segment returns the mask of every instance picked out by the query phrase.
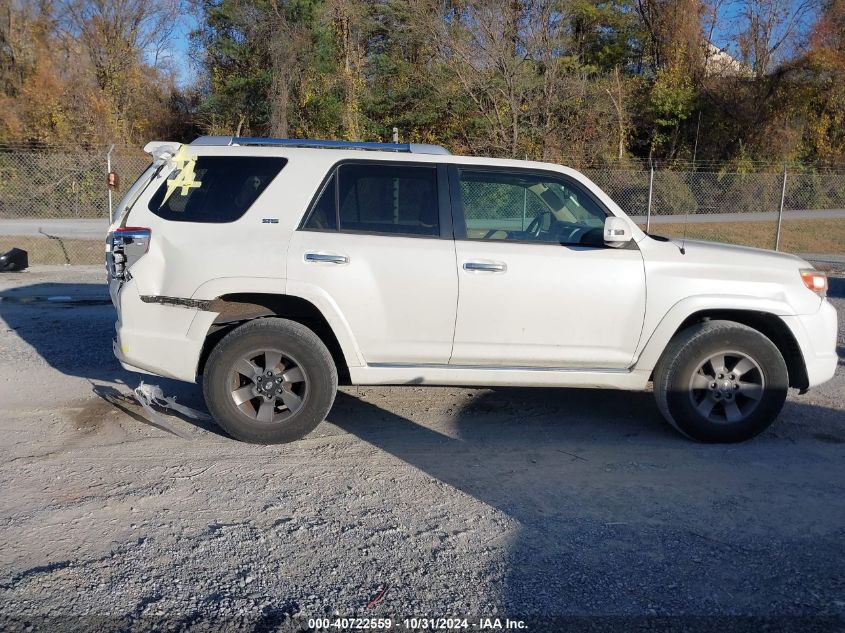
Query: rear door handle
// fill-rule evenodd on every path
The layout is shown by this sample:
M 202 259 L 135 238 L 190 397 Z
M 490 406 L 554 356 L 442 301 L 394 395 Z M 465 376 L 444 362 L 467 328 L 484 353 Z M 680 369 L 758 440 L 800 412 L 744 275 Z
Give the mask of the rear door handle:
M 346 264 L 350 260 L 347 256 L 339 254 L 316 252 L 306 252 L 304 258 L 306 262 L 321 263 Z
M 507 269 L 506 263 L 501 262 L 468 261 L 463 264 L 463 268 L 468 271 L 489 272 L 505 272 Z

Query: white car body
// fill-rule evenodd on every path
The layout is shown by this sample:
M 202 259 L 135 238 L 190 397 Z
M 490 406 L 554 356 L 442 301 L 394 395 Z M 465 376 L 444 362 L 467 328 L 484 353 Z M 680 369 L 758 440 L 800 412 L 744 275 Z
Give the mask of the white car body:
M 124 368 L 194 382 L 201 372 L 209 334 L 228 308 L 215 311 L 228 296 L 245 294 L 292 298 L 314 307 L 332 330 L 352 384 L 506 385 L 645 389 L 667 343 L 687 320 L 705 315 L 733 317 L 771 329 L 790 369 L 790 385 L 804 390 L 832 378 L 836 365 L 836 311 L 825 298 L 807 289 L 798 271 L 812 267 L 796 256 L 754 249 L 692 241 L 660 241 L 646 235 L 599 187 L 575 170 L 553 164 L 426 153 L 225 144 L 212 139 L 182 147 L 195 156 L 273 156 L 287 158 L 286 165 L 241 218 L 223 225 L 163 220 L 148 209 L 146 203 L 173 170 L 166 166 L 146 187 L 143 176 L 116 211 L 112 232 L 125 224 L 150 228 L 152 236 L 147 253 L 129 268 L 129 280 L 111 279 L 111 294 L 118 313 L 114 350 Z M 613 215 L 626 224 L 632 239 L 627 248 L 565 247 L 561 245 L 326 232 L 298 228 L 329 171 L 341 161 L 372 161 L 555 172 L 580 183 Z M 306 260 L 306 254 L 342 257 L 341 263 Z M 466 263 L 488 264 L 488 270 L 466 270 Z M 169 147 L 175 153 L 180 145 L 150 144 L 151 150 Z

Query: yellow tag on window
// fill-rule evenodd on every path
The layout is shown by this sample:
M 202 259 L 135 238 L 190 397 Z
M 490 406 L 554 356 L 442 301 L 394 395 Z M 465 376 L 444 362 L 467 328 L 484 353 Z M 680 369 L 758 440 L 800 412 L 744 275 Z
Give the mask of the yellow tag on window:
M 195 180 L 196 176 L 194 169 L 196 163 L 197 157 L 186 152 L 184 144 L 182 145 L 172 159 L 175 164 L 177 172 L 175 176 L 167 180 L 167 189 L 162 204 L 178 189 L 180 189 L 180 195 L 186 196 L 191 188 L 199 188 L 202 182 Z

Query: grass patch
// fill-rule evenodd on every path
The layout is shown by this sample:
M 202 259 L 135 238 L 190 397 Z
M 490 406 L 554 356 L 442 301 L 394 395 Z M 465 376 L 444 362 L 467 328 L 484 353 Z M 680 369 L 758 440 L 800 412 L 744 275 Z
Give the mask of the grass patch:
M 811 219 L 807 220 L 783 220 L 780 244 L 780 251 L 796 253 L 816 253 L 845 254 L 845 219 Z M 761 222 L 748 221 L 727 223 L 688 223 L 687 232 L 688 239 L 697 239 L 770 249 L 774 248 L 776 232 L 776 222 L 771 221 Z M 652 225 L 652 233 L 669 237 L 682 237 L 685 226 L 681 223 L 663 224 L 657 223 Z

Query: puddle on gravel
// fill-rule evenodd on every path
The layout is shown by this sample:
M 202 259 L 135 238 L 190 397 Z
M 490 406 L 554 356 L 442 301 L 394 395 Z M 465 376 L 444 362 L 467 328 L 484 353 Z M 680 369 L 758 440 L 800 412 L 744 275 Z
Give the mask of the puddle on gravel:
M 85 400 L 81 407 L 73 414 L 72 418 L 75 429 L 85 434 L 92 434 L 97 432 L 109 423 L 109 418 L 113 418 L 119 411 L 113 403 L 98 397 L 94 399 Z

